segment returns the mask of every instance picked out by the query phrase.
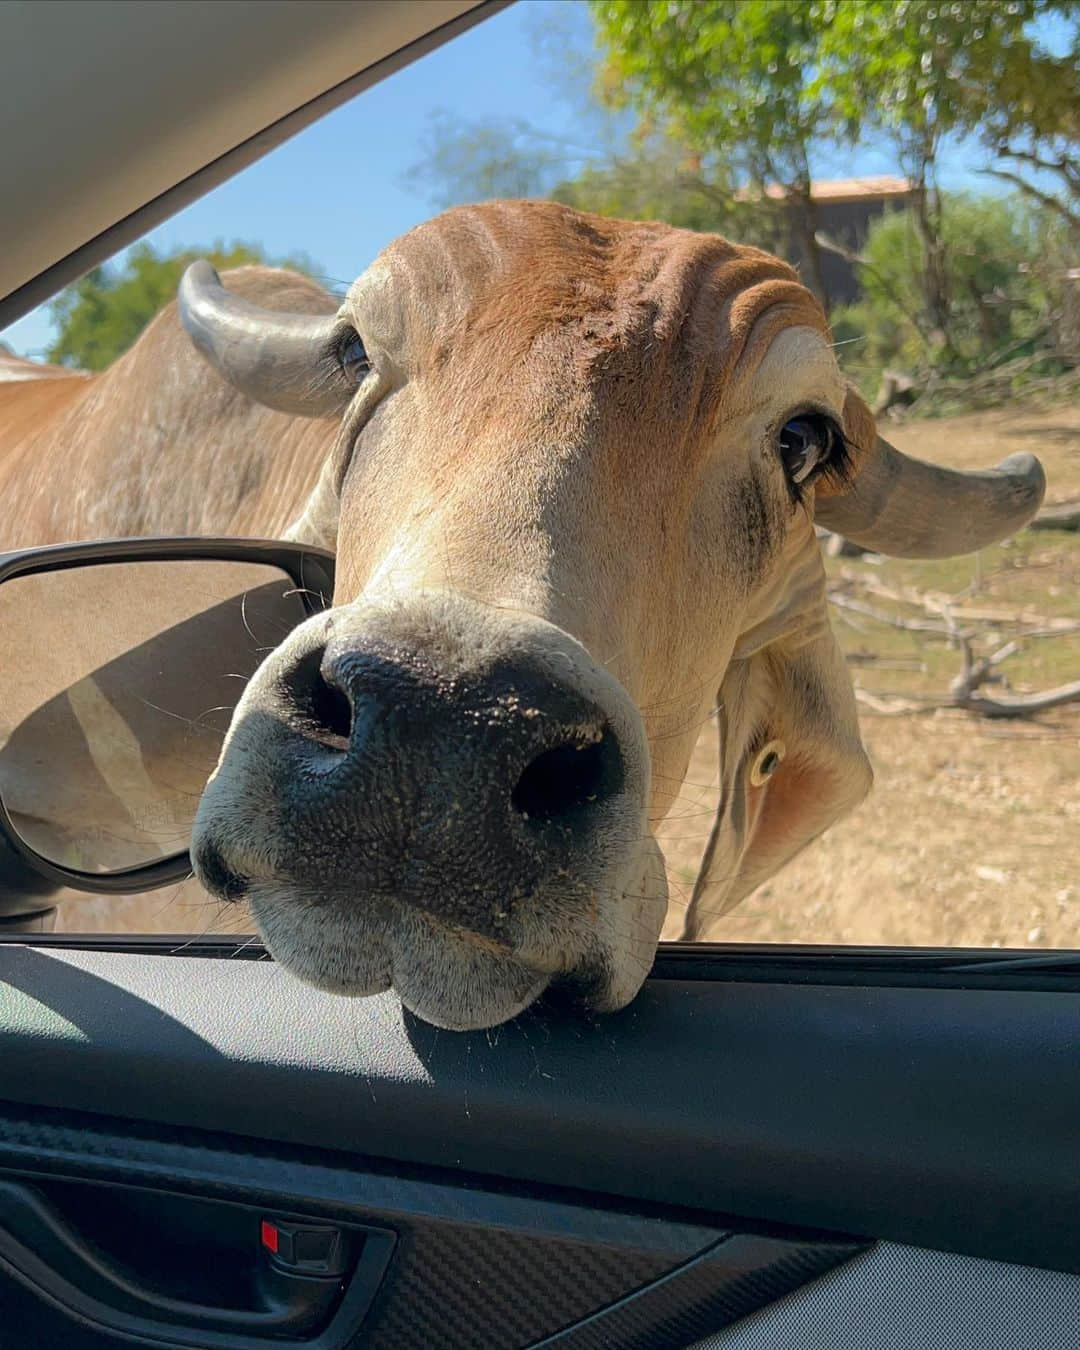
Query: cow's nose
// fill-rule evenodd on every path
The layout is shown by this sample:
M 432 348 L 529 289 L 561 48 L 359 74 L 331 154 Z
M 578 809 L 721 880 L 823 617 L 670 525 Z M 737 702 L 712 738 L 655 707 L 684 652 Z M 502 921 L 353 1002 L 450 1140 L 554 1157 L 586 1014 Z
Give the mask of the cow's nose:
M 483 672 L 446 677 L 419 659 L 370 651 L 335 650 L 331 648 L 306 653 L 287 673 L 284 682 L 295 730 L 322 749 L 325 770 L 342 769 L 342 789 L 349 792 L 350 772 L 363 770 L 365 777 L 400 766 L 419 787 L 425 778 L 436 799 L 461 811 L 539 824 L 580 819 L 622 787 L 621 761 L 615 736 L 599 706 L 533 658 L 504 659 Z
M 556 877 L 571 887 L 584 862 L 593 863 L 603 834 L 622 814 L 625 771 L 618 735 L 596 701 L 541 656 L 526 653 L 479 660 L 470 668 L 440 666 L 439 654 L 331 642 L 305 650 L 279 668 L 275 705 L 278 790 L 295 832 L 324 846 L 303 851 L 318 858 L 318 874 L 293 879 L 344 887 L 360 881 L 359 891 L 408 901 L 451 922 L 494 936 L 516 900 L 535 895 Z

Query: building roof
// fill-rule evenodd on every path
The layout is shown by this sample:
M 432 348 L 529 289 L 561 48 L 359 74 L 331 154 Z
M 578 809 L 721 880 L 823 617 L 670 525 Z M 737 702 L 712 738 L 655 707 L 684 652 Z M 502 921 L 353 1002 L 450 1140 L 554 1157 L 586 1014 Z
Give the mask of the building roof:
M 816 180 L 811 183 L 811 197 L 818 201 L 850 201 L 899 197 L 908 195 L 912 190 L 912 184 L 907 178 L 884 175 L 833 180 Z M 765 193 L 770 199 L 781 200 L 787 196 L 787 189 L 777 183 L 766 187 Z M 744 199 L 753 195 L 744 188 L 736 195 Z

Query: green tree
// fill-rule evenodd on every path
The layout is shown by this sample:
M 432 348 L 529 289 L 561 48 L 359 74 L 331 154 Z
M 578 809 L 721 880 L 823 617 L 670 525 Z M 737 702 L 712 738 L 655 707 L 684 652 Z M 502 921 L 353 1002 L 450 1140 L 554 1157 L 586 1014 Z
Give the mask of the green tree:
M 1059 50 L 1052 51 L 1038 40 L 1039 28 L 1028 27 L 1021 40 L 1010 43 L 1002 54 L 992 83 L 972 82 L 962 91 L 968 129 L 980 136 L 997 161 L 987 170 L 1062 218 L 1074 234 L 1080 231 L 1080 161 L 1076 152 L 1080 143 L 1080 7 L 1072 0 L 1036 0 L 1035 11 L 1039 19 L 1053 22 Z
M 154 315 L 174 297 L 184 269 L 195 258 L 206 257 L 219 269 L 269 261 L 259 246 L 237 242 L 226 245 L 219 241 L 210 249 L 188 249 L 162 255 L 146 242 L 131 248 L 122 265 L 97 267 L 61 292 L 50 304 L 50 310 L 58 334 L 46 353 L 49 361 L 94 372 L 103 369 L 131 346 Z M 311 273 L 311 261 L 297 257 L 283 261 L 282 265 Z
M 661 219 L 676 225 L 699 230 L 729 230 L 735 220 L 752 215 L 748 203 L 737 200 L 720 164 L 703 162 L 702 157 L 666 135 L 638 136 L 624 152 L 611 148 L 595 155 L 583 148 L 537 130 L 525 122 L 462 121 L 441 114 L 431 121 L 421 147 L 422 157 L 404 174 L 404 182 L 440 207 L 504 197 L 548 197 L 581 210 L 627 219 Z
M 812 142 L 827 131 L 830 110 L 825 100 L 807 98 L 807 86 L 814 73 L 821 20 L 803 0 L 589 0 L 604 51 L 600 77 L 602 95 L 617 104 L 630 103 L 647 125 L 657 121 L 672 127 L 676 138 L 713 161 L 723 161 L 757 199 L 758 212 L 770 209 L 765 189 L 775 184 L 784 189 L 787 209 L 771 208 L 790 222 L 808 265 L 808 283 L 828 303 L 811 191 L 810 150 Z
M 767 221 L 736 193 L 721 163 L 702 161 L 702 157 L 668 136 L 658 135 L 637 139 L 625 153 L 613 156 L 604 163 L 586 166 L 578 175 L 554 185 L 550 197 L 581 210 L 632 220 L 662 220 L 672 225 L 695 230 L 734 234 L 767 248 L 777 244 L 764 228 Z
M 943 254 L 948 269 L 954 361 L 959 373 L 972 373 L 1011 358 L 1034 353 L 1045 337 L 1052 309 L 1048 288 L 1038 269 L 1049 230 L 1058 224 L 1042 207 L 1034 207 L 1018 194 L 1006 197 L 960 193 L 943 196 Z M 909 371 L 924 371 L 934 358 L 922 311 L 922 249 L 915 215 L 896 211 L 874 221 L 860 255 L 862 297 L 853 304 L 835 309 L 830 319 L 844 364 L 872 396 L 883 368 L 894 365 Z
M 980 136 L 994 158 L 987 172 L 1020 191 L 1038 207 L 1043 223 L 1041 246 L 1031 271 L 1044 285 L 1051 303 L 1050 334 L 1059 356 L 1070 366 L 1080 361 L 1080 289 L 1075 282 L 1080 265 L 1080 7 L 1072 0 L 1041 0 L 1036 9 L 1044 22 L 1034 33 L 1053 31 L 1056 42 L 1053 52 L 1034 39 L 1012 45 L 994 86 L 972 86 L 966 99 L 970 128 Z
M 1030 26 L 1049 7 L 1038 0 L 839 0 L 813 0 L 805 9 L 819 33 L 814 78 L 807 83 L 803 96 L 816 107 L 830 110 L 834 124 L 853 143 L 866 131 L 882 131 L 894 142 L 901 167 L 913 184 L 912 211 L 922 259 L 921 304 L 932 335 L 950 361 L 956 355 L 952 331 L 952 295 L 944 213 L 937 178 L 938 156 L 943 140 L 951 135 L 984 131 L 991 108 L 1016 99 L 1023 70 L 1033 79 L 1038 48 Z

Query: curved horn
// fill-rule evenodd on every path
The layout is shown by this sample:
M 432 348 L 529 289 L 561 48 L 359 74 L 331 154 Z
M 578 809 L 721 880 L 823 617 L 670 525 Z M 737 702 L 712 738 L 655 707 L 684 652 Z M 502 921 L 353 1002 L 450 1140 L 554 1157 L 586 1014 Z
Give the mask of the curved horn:
M 1046 484 L 1042 465 L 1029 453 L 1013 454 L 994 469 L 972 472 L 954 470 L 906 456 L 875 433 L 872 415 L 854 392 L 845 408 L 845 423 L 854 424 L 855 443 L 874 446 L 858 458 L 850 484 L 816 494 L 815 517 L 820 524 L 862 546 L 887 555 L 917 559 L 945 558 L 975 551 L 1016 533 L 1032 518 L 1042 502 Z
M 332 417 L 342 413 L 357 387 L 339 370 L 333 343 L 339 325 L 334 316 L 285 313 L 261 308 L 226 290 L 213 266 L 201 259 L 186 268 L 178 292 L 179 311 L 184 327 L 198 350 L 223 379 L 258 403 L 280 411 L 311 417 Z

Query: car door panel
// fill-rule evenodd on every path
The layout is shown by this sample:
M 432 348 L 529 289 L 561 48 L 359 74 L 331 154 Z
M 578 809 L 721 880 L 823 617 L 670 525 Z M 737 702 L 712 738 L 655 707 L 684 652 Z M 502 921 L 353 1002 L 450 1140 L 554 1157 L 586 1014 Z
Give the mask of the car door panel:
M 200 1195 L 292 1213 L 330 1215 L 395 1233 L 399 1245 L 358 1344 L 519 1344 L 552 1343 L 687 1345 L 878 1241 L 1064 1271 L 1080 1271 L 1077 1227 L 1080 1084 L 1071 1069 L 1080 1022 L 1080 999 L 1069 976 L 1036 988 L 962 988 L 963 977 L 922 975 L 922 984 L 856 983 L 850 970 L 828 983 L 710 977 L 709 953 L 666 951 L 638 1000 L 621 1014 L 595 1019 L 554 1000 L 493 1032 L 449 1033 L 416 1021 L 391 995 L 351 1001 L 305 988 L 268 960 L 176 955 L 81 949 L 44 937 L 40 946 L 0 943 L 0 1175 L 49 1175 Z M 731 950 L 716 949 L 713 970 L 731 967 Z
M 0 1097 L 36 1105 L 67 1107 L 340 1150 L 746 1216 L 1038 1264 L 1056 1257 L 1080 1268 L 1080 1237 L 1070 1218 L 1080 1201 L 1080 1082 L 1072 1063 L 1080 1033 L 1080 1000 L 1074 992 L 739 982 L 653 977 L 630 1009 L 595 1019 L 549 1005 L 491 1032 L 451 1033 L 418 1022 L 390 995 L 352 1001 L 310 990 L 272 962 L 193 959 L 0 945 L 0 974 L 10 989 L 0 1011 Z M 1042 1215 L 1037 1231 L 1017 1215 Z
M 1056 1350 L 1076 1345 L 1080 1336 L 1080 1279 L 1073 1275 L 882 1243 L 727 1329 L 701 1340 L 694 1350 L 773 1350 L 778 1346 L 806 1346 L 818 1350 L 863 1350 L 869 1346 L 890 1350 L 922 1350 L 926 1347 L 948 1347 L 952 1350 Z
M 143 1127 L 113 1118 L 26 1108 L 0 1116 L 0 1189 L 17 1183 L 44 1197 L 72 1232 L 97 1249 L 115 1247 L 102 1258 L 148 1288 L 167 1283 L 160 1270 L 178 1269 L 189 1283 L 192 1268 L 228 1257 L 227 1242 L 192 1243 L 190 1223 L 177 1232 L 177 1203 L 241 1209 L 250 1216 L 248 1251 L 235 1247 L 234 1265 L 257 1258 L 259 1216 L 282 1215 L 394 1234 L 394 1250 L 357 1344 L 391 1347 L 524 1346 L 575 1333 L 567 1345 L 611 1344 L 678 1345 L 750 1311 L 855 1254 L 860 1244 L 825 1240 L 819 1235 L 735 1233 L 711 1217 L 565 1190 L 512 1186 L 495 1179 L 395 1166 L 351 1155 L 276 1146 L 198 1131 Z M 103 1316 L 100 1303 L 72 1297 L 70 1286 L 44 1278 L 10 1242 L 11 1205 L 0 1203 L 0 1305 L 36 1329 L 34 1344 L 60 1344 L 70 1323 L 98 1336 Z M 165 1336 L 167 1344 L 227 1344 L 243 1350 L 262 1344 L 237 1331 L 223 1341 L 212 1335 Z M 298 1341 L 313 1346 L 351 1344 L 354 1327 L 346 1321 L 347 1338 Z M 157 1253 L 145 1254 L 155 1241 L 149 1220 L 161 1213 Z M 132 1242 L 149 1272 L 133 1270 Z M 15 1345 L 8 1333 L 0 1326 L 0 1345 Z M 131 1237 L 133 1210 L 144 1221 Z M 158 1344 L 161 1332 L 135 1341 Z M 72 1202 L 71 1193 L 99 1192 Z

